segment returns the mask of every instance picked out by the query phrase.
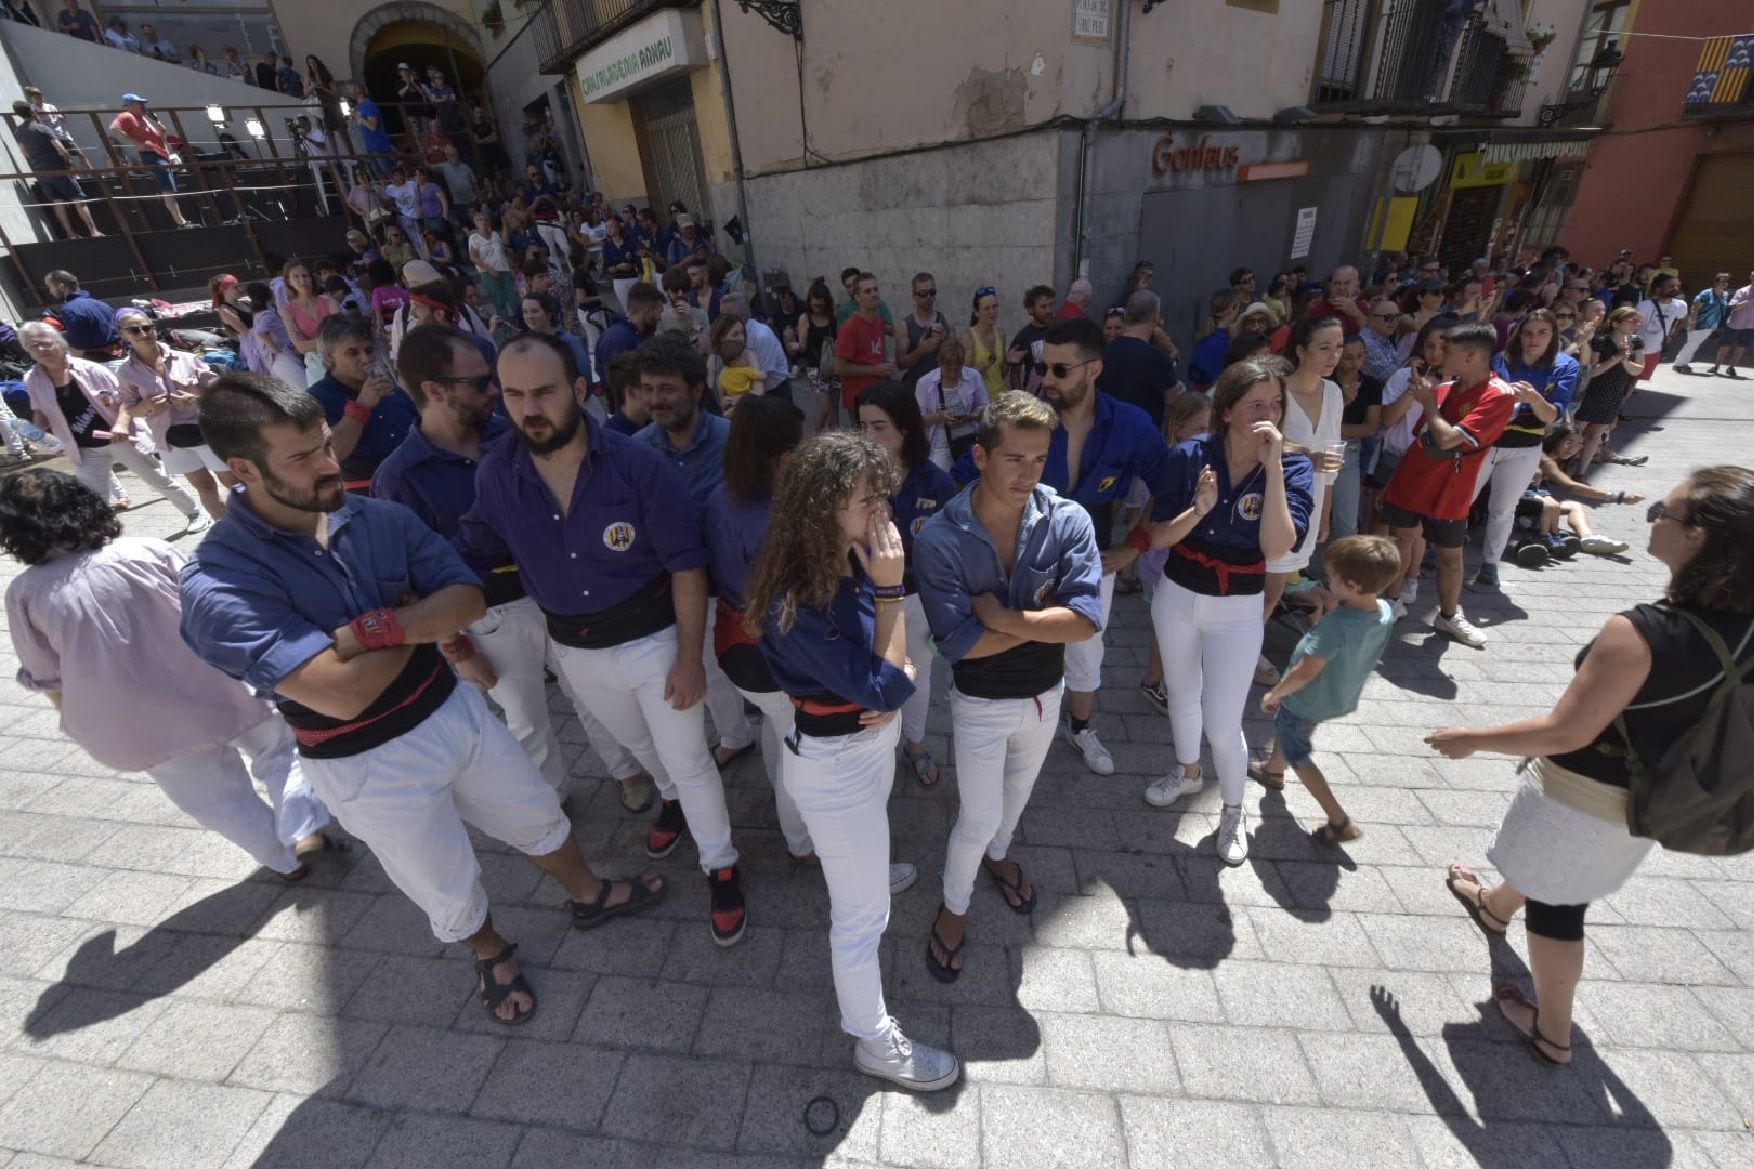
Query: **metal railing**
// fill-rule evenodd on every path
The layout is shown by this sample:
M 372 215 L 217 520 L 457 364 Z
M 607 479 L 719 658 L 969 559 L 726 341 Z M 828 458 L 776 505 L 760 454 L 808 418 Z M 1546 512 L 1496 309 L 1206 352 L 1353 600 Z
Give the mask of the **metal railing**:
M 393 111 L 404 120 L 404 131 L 391 134 L 395 154 L 375 155 L 356 149 L 348 127 L 328 133 L 327 149 L 313 154 L 288 125 L 307 107 L 276 106 L 226 107 L 227 123 L 211 122 L 208 107 L 156 107 L 152 110 L 172 138 L 179 140 L 175 198 L 184 217 L 197 226 L 241 229 L 251 259 L 264 268 L 264 252 L 282 250 L 262 243 L 263 226 L 295 220 L 348 219 L 345 198 L 358 166 L 374 172 L 398 161 L 409 166 L 430 160 L 420 153 L 423 122 L 417 113 L 383 101 L 379 111 Z M 164 289 L 165 255 L 181 249 L 167 246 L 162 234 L 176 229 L 153 167 L 139 160 L 133 143 L 108 130 L 115 110 L 60 110 L 78 149 L 75 169 L 0 173 L 50 241 L 55 241 L 53 203 L 66 203 L 71 223 L 84 227 L 72 204 L 89 209 L 100 232 L 125 243 L 131 268 L 117 277 L 93 271 L 83 282 L 101 295 L 106 279 L 155 292 Z M 42 240 L 12 238 L 0 222 L 0 239 L 24 288 L 39 293 L 41 272 L 32 272 L 29 255 Z M 62 177 L 74 179 L 83 197 L 74 201 L 47 198 L 38 181 Z M 452 140 L 465 160 L 480 159 L 490 148 L 466 126 Z M 475 171 L 486 193 L 498 194 L 503 175 L 491 173 L 477 161 Z M 224 127 L 240 121 L 246 137 L 235 137 Z M 3 113 L 8 131 L 16 134 L 17 117 Z
M 532 15 L 531 21 L 540 71 L 550 74 L 561 73 L 572 59 L 648 14 L 661 8 L 691 6 L 686 0 L 543 0 L 540 9 Z
M 1528 63 L 1511 53 L 1504 39 L 1489 32 L 1478 14 L 1458 20 L 1447 17 L 1448 0 L 1326 0 L 1312 88 L 1313 105 L 1359 112 L 1456 112 L 1509 115 L 1518 113 L 1527 87 Z

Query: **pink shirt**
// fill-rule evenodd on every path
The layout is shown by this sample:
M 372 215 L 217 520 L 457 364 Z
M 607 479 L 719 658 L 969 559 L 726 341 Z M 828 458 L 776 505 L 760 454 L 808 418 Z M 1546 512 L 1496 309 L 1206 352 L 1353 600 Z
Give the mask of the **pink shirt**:
M 174 391 L 196 394 L 217 381 L 218 375 L 194 354 L 166 348 L 166 368 L 162 377 L 133 353 L 115 371 L 122 401 L 133 412 L 144 403 L 152 403 Z M 196 423 L 198 410 L 194 404 L 183 406 L 174 405 L 145 417 L 145 421 L 161 451 L 168 449 L 166 433 L 171 425 Z
M 28 690 L 62 694 L 61 729 L 100 763 L 119 770 L 145 770 L 178 755 L 227 742 L 272 717 L 272 707 L 241 684 L 201 661 L 182 640 L 179 577 L 185 558 L 163 541 L 122 536 L 99 550 L 59 554 L 26 569 L 6 590 L 5 607 L 14 650 L 19 659 L 18 682 Z
M 34 411 L 44 416 L 48 423 L 48 429 L 60 442 L 64 456 L 76 467 L 83 461 L 84 454 L 76 444 L 57 400 L 54 383 L 41 365 L 33 365 L 23 378 L 26 391 Z M 68 375 L 108 423 L 115 421 L 121 401 L 119 385 L 110 370 L 103 365 L 70 355 L 68 359 Z

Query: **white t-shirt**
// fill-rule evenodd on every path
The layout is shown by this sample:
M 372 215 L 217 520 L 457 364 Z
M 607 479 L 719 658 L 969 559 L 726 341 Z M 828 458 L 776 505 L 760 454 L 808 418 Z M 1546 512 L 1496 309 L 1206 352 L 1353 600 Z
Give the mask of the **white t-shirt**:
M 1641 301 L 1637 307 L 1642 319 L 1638 334 L 1644 339 L 1646 355 L 1660 354 L 1667 337 L 1678 321 L 1686 320 L 1688 309 L 1686 302 L 1677 296 L 1661 301 L 1648 299 Z
M 472 231 L 468 239 L 468 248 L 471 260 L 478 267 L 494 272 L 510 272 L 510 267 L 506 254 L 505 245 L 497 232 L 486 236 Z
M 974 416 L 989 403 L 985 378 L 970 366 L 964 365 L 960 385 L 942 386 L 942 367 L 935 367 L 922 376 L 916 386 L 916 396 L 922 415 L 929 415 L 943 411 L 962 416 Z M 930 460 L 948 472 L 952 464 L 948 434 L 942 424 L 926 427 L 930 444 Z M 951 427 L 951 431 L 957 438 L 974 431 L 974 424 Z M 942 388 L 942 406 L 939 398 Z
M 1402 455 L 1412 445 L 1414 430 L 1422 417 L 1423 407 L 1415 401 L 1399 423 L 1385 430 L 1382 437 L 1383 450 L 1395 455 Z M 1404 366 L 1392 374 L 1385 385 L 1381 404 L 1386 408 L 1396 402 L 1408 392 L 1412 378 L 1411 366 Z
M 1320 417 L 1312 422 L 1293 393 L 1287 392 L 1287 408 L 1282 420 L 1282 433 L 1287 441 L 1302 445 L 1314 456 L 1338 444 L 1341 440 L 1342 416 L 1345 408 L 1344 395 L 1338 384 L 1330 379 L 1322 379 Z M 1314 478 L 1310 522 L 1303 540 L 1287 556 L 1267 563 L 1268 572 L 1299 571 L 1309 563 L 1319 536 L 1325 496 L 1337 475 L 1329 472 L 1318 472 Z
M 395 202 L 399 216 L 411 220 L 419 218 L 418 183 L 410 178 L 401 184 L 386 184 L 383 192 Z

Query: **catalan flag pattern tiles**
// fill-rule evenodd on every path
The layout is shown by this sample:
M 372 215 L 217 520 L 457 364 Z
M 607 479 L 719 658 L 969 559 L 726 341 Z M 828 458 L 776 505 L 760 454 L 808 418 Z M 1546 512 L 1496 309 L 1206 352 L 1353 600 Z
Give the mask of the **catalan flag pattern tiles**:
M 1685 100 L 1687 106 L 1731 104 L 1741 101 L 1747 90 L 1751 70 L 1754 66 L 1754 33 L 1712 38 L 1704 42 L 1696 73 Z

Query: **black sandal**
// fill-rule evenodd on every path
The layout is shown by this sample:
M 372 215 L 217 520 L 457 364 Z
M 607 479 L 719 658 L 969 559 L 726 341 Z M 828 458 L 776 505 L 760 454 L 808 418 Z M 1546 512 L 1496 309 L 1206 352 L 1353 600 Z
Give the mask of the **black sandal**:
M 1571 1047 L 1548 1039 L 1539 1030 L 1539 1008 L 1514 984 L 1500 984 L 1493 987 L 1493 996 L 1503 1014 L 1502 1004 L 1506 1001 L 1515 1001 L 1528 1006 L 1532 1011 L 1530 1031 L 1524 1032 L 1506 1015 L 1506 1020 L 1521 1037 L 1529 1052 L 1546 1067 L 1557 1068 L 1567 1066 L 1568 1061 L 1556 1060 L 1544 1050 L 1542 1045 L 1567 1054 L 1571 1053 Z
M 1337 825 L 1328 820 L 1309 832 L 1309 837 L 1315 844 L 1338 848 L 1345 843 L 1359 838 L 1364 834 L 1358 829 L 1348 816 L 1342 823 Z
M 504 950 L 492 958 L 475 960 L 475 967 L 483 985 L 478 993 L 491 1020 L 504 1026 L 520 1026 L 528 1022 L 536 1013 L 536 1001 L 532 990 L 521 971 L 508 983 L 500 984 L 493 976 L 494 969 L 514 956 L 517 947 L 516 943 L 508 943 Z M 530 996 L 532 1005 L 529 1010 L 517 1013 L 510 1018 L 499 1017 L 497 1010 L 512 994 L 520 992 Z
M 597 898 L 590 902 L 568 901 L 574 928 L 585 930 L 593 929 L 616 917 L 645 908 L 662 898 L 664 886 L 654 892 L 641 879 L 623 882 L 602 880 Z M 608 900 L 617 885 L 628 885 L 632 890 L 627 899 L 619 904 L 609 905 Z
M 926 956 L 928 969 L 934 978 L 943 983 L 954 983 L 959 977 L 962 970 L 952 965 L 963 950 L 967 942 L 966 929 L 963 939 L 952 948 L 937 932 L 937 922 L 946 911 L 946 907 L 941 904 L 939 912 L 930 930 Z M 945 952 L 945 958 L 941 963 L 933 951 L 934 943 Z
M 1459 864 L 1451 864 L 1446 879 L 1446 887 L 1467 910 L 1477 926 L 1490 937 L 1504 937 L 1511 924 L 1492 912 L 1484 903 L 1484 884 L 1472 871 Z M 1457 880 L 1471 881 L 1476 887 L 1476 893 L 1471 899 L 1456 887 Z M 1487 919 L 1496 924 L 1497 928 L 1487 924 Z
M 1018 880 L 1014 883 L 1005 879 L 992 866 L 993 862 L 983 858 L 982 867 L 996 883 L 1005 897 L 1006 903 L 1012 911 L 1021 915 L 1030 915 L 1037 904 L 1037 891 L 1032 889 L 1031 893 L 1026 900 L 1022 894 L 1021 886 L 1024 876 L 1021 866 L 1017 864 Z M 1011 900 L 1012 895 L 1018 899 L 1014 905 Z
M 1269 770 L 1264 763 L 1250 764 L 1247 774 L 1249 778 L 1269 789 L 1275 791 L 1283 791 L 1286 785 L 1285 771 L 1274 772 Z

